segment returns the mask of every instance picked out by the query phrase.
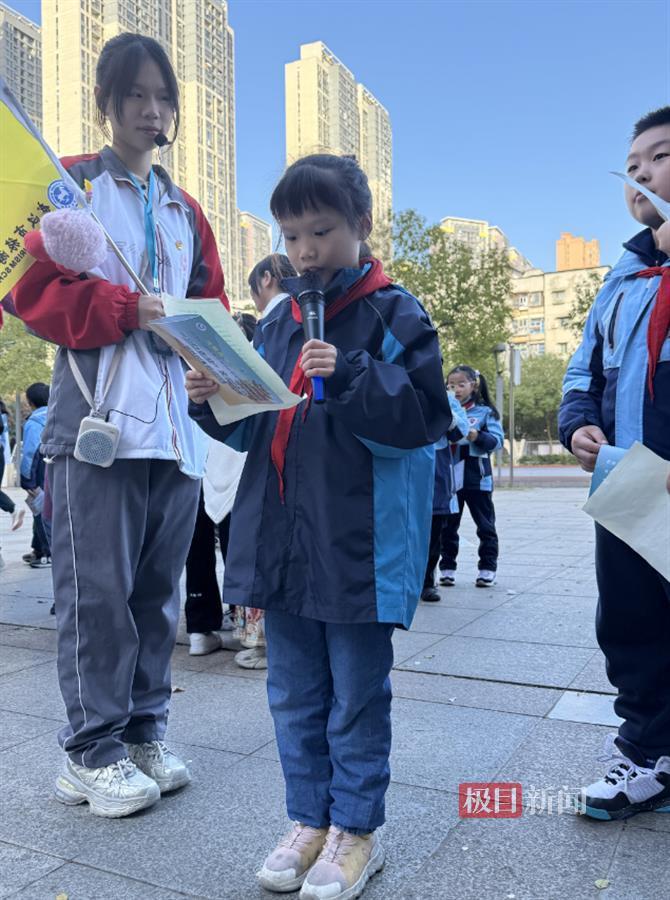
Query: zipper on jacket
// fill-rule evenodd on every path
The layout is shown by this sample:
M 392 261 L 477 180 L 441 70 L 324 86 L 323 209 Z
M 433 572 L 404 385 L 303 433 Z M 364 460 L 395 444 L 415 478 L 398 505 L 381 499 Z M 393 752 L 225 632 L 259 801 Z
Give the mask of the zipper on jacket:
M 614 349 L 615 330 L 620 306 L 624 296 L 624 292 L 622 290 L 619 294 L 616 300 L 612 314 L 608 327 L 608 342 L 610 349 Z

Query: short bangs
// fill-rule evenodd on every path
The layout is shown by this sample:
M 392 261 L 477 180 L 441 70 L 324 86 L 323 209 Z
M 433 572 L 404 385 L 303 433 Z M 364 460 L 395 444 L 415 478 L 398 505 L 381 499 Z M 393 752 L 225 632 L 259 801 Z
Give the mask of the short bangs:
M 325 207 L 332 209 L 344 216 L 351 227 L 356 228 L 363 215 L 371 213 L 372 199 L 366 177 L 353 157 L 340 157 L 329 154 L 315 154 L 298 160 L 287 169 L 273 192 L 270 202 L 271 212 L 277 221 L 290 217 L 299 217 L 307 211 L 317 211 Z
M 117 120 L 122 121 L 124 101 L 136 81 L 139 70 L 148 59 L 154 61 L 159 69 L 174 112 L 175 135 L 179 127 L 179 88 L 174 71 L 168 56 L 160 44 L 152 38 L 140 34 L 123 33 L 108 41 L 101 52 L 96 71 L 96 82 L 100 89 L 97 98 L 98 115 L 100 124 L 104 124 L 107 106 L 110 100 Z

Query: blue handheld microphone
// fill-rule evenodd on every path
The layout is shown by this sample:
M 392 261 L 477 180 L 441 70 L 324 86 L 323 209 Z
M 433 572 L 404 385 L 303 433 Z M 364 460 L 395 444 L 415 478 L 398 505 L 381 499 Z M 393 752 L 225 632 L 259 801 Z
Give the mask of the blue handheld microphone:
M 303 328 L 306 342 L 313 339 L 324 341 L 325 323 L 325 297 L 319 275 L 313 272 L 308 272 L 304 275 L 296 278 L 282 279 L 281 286 L 295 297 L 301 309 Z M 322 377 L 317 376 L 312 379 L 314 401 L 319 404 L 325 402 L 324 382 Z

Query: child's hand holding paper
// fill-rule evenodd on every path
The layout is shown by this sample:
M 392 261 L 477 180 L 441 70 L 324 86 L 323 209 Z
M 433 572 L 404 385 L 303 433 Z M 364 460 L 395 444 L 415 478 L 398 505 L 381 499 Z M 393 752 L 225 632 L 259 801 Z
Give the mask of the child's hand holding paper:
M 218 392 L 219 387 L 217 382 L 205 375 L 195 370 L 189 370 L 185 376 L 185 383 L 187 392 L 190 400 L 197 404 L 201 404 L 207 401 L 211 397 Z

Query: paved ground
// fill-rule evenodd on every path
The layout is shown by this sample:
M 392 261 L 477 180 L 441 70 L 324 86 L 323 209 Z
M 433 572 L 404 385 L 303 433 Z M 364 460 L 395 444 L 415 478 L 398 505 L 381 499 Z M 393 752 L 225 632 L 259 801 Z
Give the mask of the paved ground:
M 596 758 L 613 723 L 612 693 L 594 635 L 595 586 L 592 565 L 592 527 L 580 508 L 586 494 L 582 487 L 501 489 L 496 496 L 502 548 L 499 584 L 489 591 L 472 586 L 475 565 L 472 523 L 464 518 L 462 563 L 457 587 L 443 590 L 442 602 L 419 609 L 412 632 L 396 634 L 393 773 L 384 838 L 389 862 L 364 895 L 369 900 L 649 900 L 670 897 L 670 816 L 649 813 L 624 824 L 595 824 L 557 810 L 564 793 L 576 790 L 602 769 Z M 174 653 L 174 697 L 169 734 L 174 746 L 192 761 L 194 784 L 143 814 L 116 822 L 96 819 L 83 807 L 66 809 L 49 796 L 60 759 L 54 736 L 64 716 L 55 676 L 55 645 L 48 573 L 30 571 L 20 560 L 29 532 L 7 535 L 8 517 L 0 518 L 0 536 L 8 566 L 0 575 L 0 896 L 42 900 L 168 900 L 179 897 L 267 900 L 271 897 L 256 885 L 253 873 L 285 825 L 281 778 L 261 673 L 238 670 L 225 650 L 204 658 L 190 658 L 183 644 Z M 458 787 L 463 782 L 520 782 L 527 806 L 520 818 L 488 820 L 458 819 Z

